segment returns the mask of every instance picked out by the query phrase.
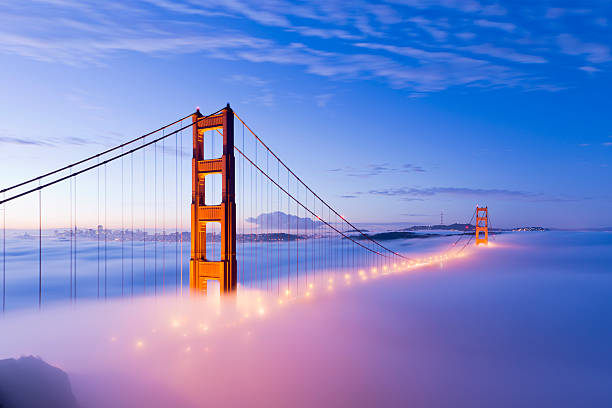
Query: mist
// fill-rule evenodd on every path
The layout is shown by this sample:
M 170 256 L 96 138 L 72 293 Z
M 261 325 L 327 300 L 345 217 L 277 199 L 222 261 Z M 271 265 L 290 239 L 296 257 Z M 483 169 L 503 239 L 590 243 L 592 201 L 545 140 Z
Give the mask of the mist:
M 510 407 L 522 406 L 605 407 L 612 401 L 612 353 L 608 350 L 612 340 L 612 276 L 608 266 L 612 264 L 612 233 L 547 233 L 502 234 L 491 246 L 474 248 L 464 257 L 448 262 L 386 275 L 353 273 L 350 279 L 335 278 L 332 285 L 315 286 L 307 297 L 278 297 L 242 289 L 238 297 L 223 301 L 218 297 L 180 299 L 173 296 L 80 303 L 76 306 L 58 306 L 39 313 L 13 312 L 1 319 L 0 359 L 35 354 L 69 374 L 75 396 L 83 407 L 130 406 L 403 406 L 430 407 L 483 406 Z

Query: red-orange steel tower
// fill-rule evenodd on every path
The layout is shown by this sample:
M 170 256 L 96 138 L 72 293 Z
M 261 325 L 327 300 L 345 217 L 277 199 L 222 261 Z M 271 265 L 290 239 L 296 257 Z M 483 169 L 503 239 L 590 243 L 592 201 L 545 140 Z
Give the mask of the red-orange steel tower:
M 199 110 L 192 116 L 193 124 L 192 194 L 191 215 L 191 248 L 190 271 L 190 288 L 197 293 L 207 293 L 207 280 L 219 280 L 221 294 L 235 292 L 237 283 L 236 238 L 235 168 L 234 147 L 234 114 L 229 104 L 218 114 L 203 118 Z M 206 225 L 211 222 L 219 222 L 221 226 L 221 261 L 214 261 L 207 259 L 206 246 Z M 208 130 L 215 130 L 222 131 L 223 141 L 223 155 L 219 158 L 204 160 L 204 133 Z M 205 177 L 210 174 L 222 174 L 222 197 L 220 205 L 205 205 Z
M 488 245 L 488 207 L 478 207 L 477 205 L 476 212 L 476 228 L 475 235 L 476 245 L 483 244 Z M 480 238 L 482 233 L 484 234 L 484 238 Z

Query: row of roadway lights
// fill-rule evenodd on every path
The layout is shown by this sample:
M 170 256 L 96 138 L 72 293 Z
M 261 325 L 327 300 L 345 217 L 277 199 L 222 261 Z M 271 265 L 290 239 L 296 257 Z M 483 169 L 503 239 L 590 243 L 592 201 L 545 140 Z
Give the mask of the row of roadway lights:
M 464 253 L 459 253 L 451 255 L 444 254 L 416 260 L 404 261 L 390 265 L 383 265 L 380 272 L 376 267 L 370 268 L 369 273 L 364 269 L 359 269 L 356 275 L 357 280 L 366 281 L 370 278 L 375 278 L 381 275 L 387 275 L 398 272 L 404 272 L 413 269 L 438 263 L 442 263 L 451 259 L 464 257 Z M 237 322 L 226 324 L 226 327 L 234 327 L 246 321 L 252 316 L 265 317 L 267 309 L 262 297 L 258 295 L 254 308 L 249 308 Z M 284 293 L 284 298 L 278 298 L 278 305 L 280 306 L 290 301 L 298 299 L 298 296 L 292 296 L 291 289 L 286 289 Z M 175 318 L 170 320 L 170 327 L 176 330 L 184 326 L 180 320 Z M 209 332 L 209 325 L 200 322 L 196 328 L 203 334 Z M 308 289 L 305 293 L 305 297 L 309 298 L 313 295 L 315 287 L 314 283 L 308 283 Z M 345 285 L 351 285 L 355 274 L 345 273 L 344 278 Z M 138 339 L 133 343 L 137 349 L 141 349 L 146 345 L 142 339 Z M 327 287 L 328 291 L 334 290 L 334 278 L 329 278 L 327 282 Z M 110 338 L 110 342 L 116 342 L 118 338 L 114 336 Z M 191 352 L 191 346 L 186 346 L 184 352 Z M 216 309 L 216 316 L 222 315 L 220 309 Z M 188 332 L 184 332 L 182 336 L 186 338 L 189 336 Z M 156 333 L 157 329 L 153 329 L 151 333 Z M 208 346 L 203 349 L 208 352 Z M 249 330 L 246 335 L 251 335 Z

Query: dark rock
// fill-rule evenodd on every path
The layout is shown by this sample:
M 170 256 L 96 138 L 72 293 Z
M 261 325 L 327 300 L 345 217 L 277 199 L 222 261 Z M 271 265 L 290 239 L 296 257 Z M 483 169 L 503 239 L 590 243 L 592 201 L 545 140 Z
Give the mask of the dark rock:
M 68 376 L 65 372 L 46 363 L 40 358 L 30 356 L 17 359 L 10 359 L 0 360 L 0 408 L 37 408 L 41 407 L 50 408 L 74 408 L 79 407 L 72 392 Z

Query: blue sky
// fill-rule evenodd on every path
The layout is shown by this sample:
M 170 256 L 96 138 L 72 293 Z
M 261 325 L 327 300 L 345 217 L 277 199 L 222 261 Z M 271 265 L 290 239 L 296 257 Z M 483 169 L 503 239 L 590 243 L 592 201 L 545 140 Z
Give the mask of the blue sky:
M 303 179 L 349 218 L 361 222 L 437 222 L 442 210 L 447 221 L 466 222 L 476 203 L 490 206 L 493 223 L 500 226 L 526 225 L 596 227 L 612 225 L 612 162 L 612 121 L 609 111 L 612 7 L 608 1 L 565 1 L 403 0 L 376 2 L 206 1 L 111 1 L 44 0 L 24 2 L 0 2 L 0 43 L 1 85 L 0 164 L 3 186 L 103 149 L 185 115 L 199 105 L 204 112 L 213 111 L 228 102 Z

